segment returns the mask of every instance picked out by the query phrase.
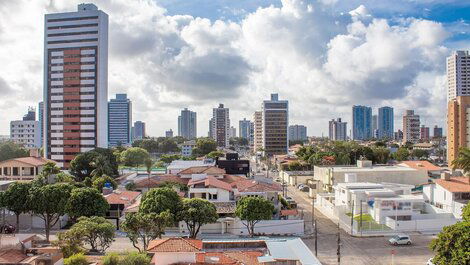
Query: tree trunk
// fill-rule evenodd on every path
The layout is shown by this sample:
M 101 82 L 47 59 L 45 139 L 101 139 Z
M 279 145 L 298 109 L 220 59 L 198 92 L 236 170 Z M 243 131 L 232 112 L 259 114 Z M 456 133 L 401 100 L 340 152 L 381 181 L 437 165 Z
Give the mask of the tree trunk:
M 50 230 L 49 223 L 50 225 L 49 218 L 50 217 L 46 217 L 45 220 L 45 231 L 46 241 L 49 242 Z
M 20 214 L 16 214 L 16 223 L 15 232 L 18 233 L 19 233 L 19 228 L 20 218 Z

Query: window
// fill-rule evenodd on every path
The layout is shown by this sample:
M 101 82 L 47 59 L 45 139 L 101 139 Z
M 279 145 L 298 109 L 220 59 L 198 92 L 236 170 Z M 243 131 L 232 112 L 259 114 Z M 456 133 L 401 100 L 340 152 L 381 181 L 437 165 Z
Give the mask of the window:
M 218 195 L 217 194 L 213 194 L 212 197 L 213 200 L 217 200 L 218 199 Z

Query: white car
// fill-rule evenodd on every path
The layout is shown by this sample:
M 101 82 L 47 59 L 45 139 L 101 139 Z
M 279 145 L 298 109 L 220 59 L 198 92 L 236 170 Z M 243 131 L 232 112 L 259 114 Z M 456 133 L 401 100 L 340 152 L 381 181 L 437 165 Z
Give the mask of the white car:
M 403 234 L 399 234 L 389 239 L 389 242 L 393 245 L 397 246 L 398 245 L 410 245 L 412 243 L 410 237 L 407 235 Z
M 433 258 L 431 258 L 427 261 L 426 265 L 435 265 L 432 261 Z

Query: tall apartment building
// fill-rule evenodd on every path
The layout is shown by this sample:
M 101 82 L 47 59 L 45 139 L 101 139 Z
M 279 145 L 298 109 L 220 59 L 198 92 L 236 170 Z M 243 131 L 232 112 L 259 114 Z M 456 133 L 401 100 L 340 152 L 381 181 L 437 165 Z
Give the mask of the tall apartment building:
M 453 100 L 459 96 L 470 96 L 470 51 L 454 51 L 451 56 L 447 57 L 447 90 L 448 102 Z
M 397 132 L 394 132 L 394 140 L 397 141 L 402 141 L 403 139 L 403 131 L 399 129 Z
M 79 4 L 77 12 L 58 13 L 45 15 L 44 68 L 44 116 L 45 120 L 44 137 L 44 150 L 45 156 L 58 162 L 58 166 L 68 169 L 70 161 L 79 153 L 88 151 L 98 147 L 106 148 L 108 144 L 108 114 L 107 110 L 108 74 L 108 15 L 99 9 L 93 4 Z
M 447 123 L 447 160 L 449 167 L 457 157 L 460 147 L 470 147 L 470 140 L 468 136 L 470 132 L 470 124 L 468 121 L 470 118 L 470 51 L 455 51 L 447 59 L 447 92 L 448 100 Z
M 43 131 L 44 125 L 44 103 L 45 102 L 41 101 L 38 106 L 38 118 L 39 122 L 40 140 L 40 144 L 41 148 L 43 146 L 44 138 L 44 129 Z
M 403 116 L 403 142 L 408 142 L 415 143 L 419 142 L 420 138 L 420 117 L 414 113 L 414 110 L 406 110 L 405 114 Z
M 341 118 L 337 118 L 337 120 L 332 119 L 329 123 L 329 139 L 335 141 L 346 141 L 347 139 L 347 122 L 342 122 Z
M 14 142 L 18 144 L 22 145 L 27 148 L 40 148 L 41 146 L 40 128 L 39 121 L 35 121 L 35 111 L 33 108 L 29 108 L 28 113 L 24 116 L 22 120 L 16 120 L 10 122 L 10 139 Z
M 262 111 L 255 111 L 253 115 L 253 151 L 256 152 L 263 148 L 263 128 L 262 115 Z
M 422 125 L 420 128 L 420 140 L 425 141 L 431 140 L 430 139 L 430 128 L 425 126 L 426 125 Z
M 251 131 L 250 133 L 251 127 L 251 121 L 244 118 L 244 119 L 239 121 L 239 137 L 247 139 L 251 139 L 250 138 Z
M 170 130 L 165 131 L 165 137 L 168 138 L 172 138 L 174 135 L 172 129 L 168 129 Z
M 372 111 L 371 107 L 356 105 L 352 107 L 352 123 L 353 129 L 352 138 L 355 140 L 367 140 L 371 139 L 373 135 L 372 126 Z
M 232 138 L 233 138 L 237 137 L 237 131 L 235 127 L 231 126 L 229 129 L 229 139 Z
M 303 125 L 291 125 L 288 127 L 289 135 L 289 141 L 307 141 L 307 127 Z
M 438 127 L 436 124 L 435 127 L 433 129 L 433 137 L 436 138 L 442 138 L 443 136 L 443 129 L 442 127 Z
M 211 138 L 217 142 L 218 147 L 229 147 L 230 129 L 229 109 L 225 108 L 223 104 L 219 104 L 218 108 L 213 108 L 213 116 L 210 122 L 210 128 Z
M 271 94 L 270 100 L 263 101 L 262 108 L 262 112 L 263 148 L 266 156 L 281 154 L 287 154 L 289 142 L 288 132 L 289 118 L 288 100 L 279 100 L 278 94 Z
M 180 116 L 178 116 L 178 136 L 180 136 L 186 139 L 195 139 L 197 136 L 197 116 L 196 112 L 191 111 L 186 108 L 184 108 L 181 112 Z
M 387 107 L 382 107 L 378 109 L 378 138 L 381 139 L 393 139 L 394 135 L 394 109 L 391 107 L 389 107 L 385 106 Z
M 140 140 L 145 138 L 146 136 L 146 126 L 145 122 L 140 121 L 136 121 L 135 123 L 134 121 L 134 125 L 132 128 L 132 140 Z
M 132 142 L 131 133 L 132 135 L 132 102 L 127 98 L 127 94 L 116 94 L 116 99 L 111 99 L 108 103 L 108 134 L 109 146 L 126 145 L 130 145 Z

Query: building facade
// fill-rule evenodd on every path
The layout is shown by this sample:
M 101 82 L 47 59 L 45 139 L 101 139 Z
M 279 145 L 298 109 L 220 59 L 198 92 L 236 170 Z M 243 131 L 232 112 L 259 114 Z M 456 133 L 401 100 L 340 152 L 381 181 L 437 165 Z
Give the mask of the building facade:
M 403 116 L 403 142 L 408 142 L 415 143 L 419 142 L 420 138 L 420 117 L 414 113 L 414 110 L 406 110 L 405 114 Z
M 244 118 L 244 119 L 239 121 L 239 137 L 247 139 L 250 139 L 251 131 L 250 133 L 251 127 L 251 121 Z
M 425 126 L 426 125 L 422 125 L 420 128 L 420 140 L 425 141 L 431 140 L 430 139 L 430 128 Z
M 448 166 L 457 158 L 460 147 L 470 147 L 470 140 L 468 136 L 470 132 L 468 119 L 470 119 L 470 96 L 457 96 L 456 98 L 448 102 L 447 127 L 447 152 Z
M 33 108 L 29 108 L 28 113 L 24 116 L 22 120 L 10 121 L 10 139 L 14 142 L 18 144 L 22 145 L 26 148 L 41 148 L 41 141 L 40 126 L 39 122 L 35 120 L 35 111 Z
M 278 94 L 271 94 L 271 99 L 263 101 L 262 108 L 262 119 L 263 141 L 263 148 L 266 155 L 269 156 L 279 154 L 287 154 L 288 150 L 289 140 L 288 135 L 289 115 L 288 100 L 279 100 Z
M 346 141 L 347 139 L 347 122 L 342 122 L 341 117 L 336 120 L 332 119 L 329 123 L 329 139 L 335 141 Z
M 253 151 L 256 152 L 263 148 L 263 128 L 262 115 L 262 111 L 255 111 L 253 115 L 253 121 L 254 119 L 253 126 Z
M 135 123 L 134 121 L 134 125 L 132 128 L 132 139 L 135 140 L 140 140 L 145 138 L 146 136 L 146 126 L 145 122 L 140 121 L 136 121 Z
M 372 126 L 372 111 L 371 107 L 356 105 L 352 107 L 352 119 L 353 127 L 352 136 L 353 140 L 367 140 L 371 139 L 373 135 Z
M 44 137 L 44 153 L 47 158 L 57 161 L 59 167 L 68 168 L 70 162 L 78 153 L 88 151 L 98 147 L 106 148 L 108 144 L 108 113 L 107 109 L 108 77 L 108 15 L 99 9 L 93 4 L 79 4 L 77 12 L 72 12 L 49 14 L 45 15 L 44 72 L 44 116 L 45 120 Z
M 438 127 L 436 124 L 435 127 L 433 129 L 433 137 L 436 138 L 442 138 L 443 136 L 443 129 L 442 127 Z
M 197 136 L 197 116 L 196 112 L 191 111 L 186 108 L 184 108 L 181 112 L 180 116 L 178 116 L 178 136 L 180 136 L 184 138 L 189 140 L 191 139 L 195 139 Z
M 116 94 L 116 99 L 111 99 L 108 103 L 108 134 L 109 146 L 126 145 L 130 145 L 132 141 L 131 135 L 132 127 L 132 105 L 131 101 L 127 98 L 127 94 Z
M 470 96 L 470 51 L 454 51 L 451 56 L 447 57 L 447 94 L 448 102 L 453 100 L 459 96 Z
M 165 131 L 165 137 L 168 138 L 172 138 L 174 135 L 172 129 Z
M 385 106 L 387 107 L 382 107 L 378 109 L 378 138 L 381 139 L 393 139 L 394 135 L 394 109 L 391 107 L 389 107 Z
M 232 138 L 238 137 L 237 136 L 237 131 L 235 127 L 231 126 L 229 130 L 229 139 Z
M 291 125 L 288 127 L 289 135 L 289 141 L 307 141 L 307 127 L 303 125 Z
M 44 138 L 44 129 L 43 131 L 44 125 L 44 102 L 40 101 L 38 107 L 38 118 L 39 122 L 40 140 L 40 144 L 41 148 L 43 146 Z
M 213 116 L 210 122 L 210 137 L 216 141 L 218 147 L 229 147 L 230 129 L 229 109 L 225 108 L 223 104 L 219 104 L 218 108 L 213 108 Z

